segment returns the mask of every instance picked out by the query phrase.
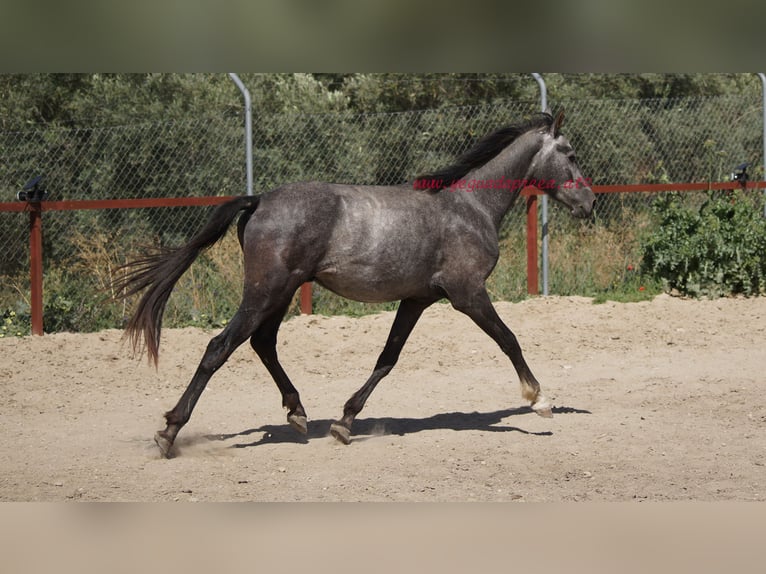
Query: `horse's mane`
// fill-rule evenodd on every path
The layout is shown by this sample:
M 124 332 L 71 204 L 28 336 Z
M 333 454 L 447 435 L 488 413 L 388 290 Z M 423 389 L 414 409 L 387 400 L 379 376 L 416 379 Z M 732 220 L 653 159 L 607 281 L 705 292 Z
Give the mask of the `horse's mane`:
M 481 138 L 474 146 L 464 153 L 452 164 L 436 171 L 424 174 L 416 177 L 413 184 L 416 188 L 420 187 L 435 192 L 448 187 L 461 179 L 472 170 L 485 164 L 495 157 L 505 148 L 521 135 L 533 129 L 550 128 L 554 120 L 551 114 L 543 112 L 525 121 L 501 128 Z M 418 186 L 418 182 L 423 182 L 423 186 Z

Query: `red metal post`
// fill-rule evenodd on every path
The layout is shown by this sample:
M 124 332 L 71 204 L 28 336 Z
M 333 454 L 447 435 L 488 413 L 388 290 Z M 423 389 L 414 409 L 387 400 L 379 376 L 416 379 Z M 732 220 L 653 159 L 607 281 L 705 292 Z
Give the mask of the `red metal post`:
M 312 284 L 308 282 L 301 285 L 300 292 L 300 310 L 301 314 L 312 314 Z
M 537 194 L 531 194 L 527 196 L 526 213 L 527 217 L 526 226 L 527 233 L 526 237 L 527 255 L 527 273 L 528 293 L 531 295 L 539 295 L 538 270 L 538 252 L 537 241 L 538 231 Z
M 30 303 L 31 311 L 31 330 L 33 335 L 43 335 L 43 272 L 42 225 L 41 219 L 42 212 L 40 203 L 29 203 L 30 213 L 30 267 L 31 299 Z

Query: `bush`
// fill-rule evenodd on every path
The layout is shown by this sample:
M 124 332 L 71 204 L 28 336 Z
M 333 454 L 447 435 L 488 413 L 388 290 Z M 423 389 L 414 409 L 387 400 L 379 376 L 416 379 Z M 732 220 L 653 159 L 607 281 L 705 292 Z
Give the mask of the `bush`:
M 750 196 L 739 190 L 720 192 L 710 191 L 698 210 L 686 205 L 685 197 L 677 193 L 665 194 L 654 202 L 652 209 L 658 227 L 643 243 L 643 271 L 661 280 L 666 290 L 676 290 L 684 295 L 714 297 L 734 294 L 757 295 L 766 293 L 766 220 L 763 216 L 763 200 L 760 193 Z
M 11 309 L 6 309 L 0 317 L 2 321 L 0 324 L 0 338 L 3 338 L 13 336 L 21 337 L 30 334 L 30 327 L 31 323 L 28 315 L 21 315 L 21 316 Z
M 111 301 L 109 297 L 91 276 L 69 271 L 59 268 L 53 268 L 46 275 L 44 292 L 43 311 L 44 331 L 48 333 L 65 331 L 76 332 L 91 332 L 109 328 L 118 328 L 122 326 L 122 306 L 117 302 Z

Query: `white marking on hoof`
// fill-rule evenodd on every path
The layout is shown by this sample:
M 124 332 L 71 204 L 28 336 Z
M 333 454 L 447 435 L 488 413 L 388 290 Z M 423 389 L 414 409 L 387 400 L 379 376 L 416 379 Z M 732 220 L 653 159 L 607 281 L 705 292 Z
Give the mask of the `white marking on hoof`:
M 542 417 L 547 418 L 553 418 L 552 408 L 549 402 L 544 397 L 540 396 L 538 401 L 531 405 L 531 407 L 535 413 Z

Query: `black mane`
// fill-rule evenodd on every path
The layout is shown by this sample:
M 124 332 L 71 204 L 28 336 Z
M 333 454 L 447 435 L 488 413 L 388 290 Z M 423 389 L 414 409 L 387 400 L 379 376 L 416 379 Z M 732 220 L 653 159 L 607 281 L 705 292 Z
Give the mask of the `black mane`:
M 483 137 L 470 149 L 459 157 L 455 163 L 434 172 L 423 174 L 415 178 L 413 185 L 416 188 L 425 189 L 434 192 L 447 188 L 455 182 L 460 180 L 472 170 L 485 164 L 495 157 L 519 136 L 533 129 L 550 128 L 554 119 L 550 113 L 541 113 L 528 120 L 501 128 Z

